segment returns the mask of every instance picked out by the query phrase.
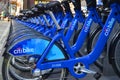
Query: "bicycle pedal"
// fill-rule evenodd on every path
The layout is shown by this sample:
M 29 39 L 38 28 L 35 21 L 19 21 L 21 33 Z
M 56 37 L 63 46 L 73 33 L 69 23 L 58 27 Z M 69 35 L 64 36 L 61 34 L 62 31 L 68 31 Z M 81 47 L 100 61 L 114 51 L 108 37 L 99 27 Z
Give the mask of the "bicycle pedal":
M 96 74 L 96 72 L 85 68 L 81 68 L 81 72 L 83 72 L 89 74 Z
M 99 79 L 101 76 L 101 74 L 97 72 L 84 68 L 81 68 L 81 72 L 84 72 L 90 74 L 94 74 L 94 78 L 97 80 L 99 80 Z

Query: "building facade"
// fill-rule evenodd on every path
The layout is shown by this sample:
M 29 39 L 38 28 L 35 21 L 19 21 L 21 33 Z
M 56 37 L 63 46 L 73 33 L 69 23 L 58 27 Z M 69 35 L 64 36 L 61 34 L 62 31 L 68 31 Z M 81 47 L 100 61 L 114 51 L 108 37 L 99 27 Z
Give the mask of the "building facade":
M 34 0 L 10 0 L 9 3 L 10 4 L 9 7 L 9 11 L 11 15 L 19 15 L 20 13 L 19 14 L 20 10 L 26 9 L 30 9 L 33 5 L 34 7 L 34 2 L 35 4 Z

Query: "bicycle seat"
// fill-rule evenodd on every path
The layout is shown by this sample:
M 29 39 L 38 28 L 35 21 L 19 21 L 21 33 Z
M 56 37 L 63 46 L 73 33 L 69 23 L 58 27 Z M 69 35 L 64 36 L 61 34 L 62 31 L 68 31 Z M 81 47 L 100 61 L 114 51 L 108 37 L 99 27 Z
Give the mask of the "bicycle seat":
M 30 10 L 34 13 L 32 16 L 36 16 L 39 15 L 39 11 L 38 8 L 34 7 Z
M 65 11 L 70 11 L 69 1 L 67 0 L 63 0 L 61 3 L 65 9 Z
M 37 13 L 38 12 L 38 8 L 34 7 L 30 10 L 33 11 L 35 13 Z
M 24 15 L 22 15 L 22 14 L 17 17 L 20 21 Z
M 44 6 L 45 8 L 45 10 L 53 10 L 51 9 L 57 6 L 60 6 L 61 5 L 59 1 L 52 1 L 48 3 Z
M 31 9 L 34 13 L 36 15 L 44 14 L 44 7 L 42 5 L 41 9 L 39 5 L 39 7 L 37 6 L 36 6 Z
M 44 11 L 45 7 L 44 8 L 45 4 L 40 3 L 34 6 L 37 8 L 39 9 L 37 10 Z
M 24 10 L 20 13 L 25 14 L 27 14 L 25 13 L 29 10 L 26 10 L 28 9 Z
M 35 12 L 31 10 L 30 10 L 26 12 L 27 16 L 30 17 L 34 17 L 35 15 L 34 16 Z
M 56 5 L 55 7 L 51 8 L 51 11 L 56 12 L 63 12 L 63 9 L 61 5 Z
M 73 4 L 75 9 L 81 9 L 81 4 L 80 0 L 71 0 L 71 1 Z
M 31 10 L 27 11 L 27 14 L 33 14 L 35 13 Z
M 27 17 L 25 15 L 20 19 L 24 20 L 27 20 Z

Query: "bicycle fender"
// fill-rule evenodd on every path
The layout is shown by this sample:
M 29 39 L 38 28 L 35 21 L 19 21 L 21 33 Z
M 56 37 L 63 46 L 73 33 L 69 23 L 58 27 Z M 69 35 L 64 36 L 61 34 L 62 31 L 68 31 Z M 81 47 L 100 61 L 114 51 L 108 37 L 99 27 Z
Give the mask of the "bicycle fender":
M 50 42 L 50 40 L 39 38 L 32 38 L 28 39 L 22 40 L 16 43 L 14 43 L 9 47 L 7 51 L 10 55 L 15 56 L 19 56 L 34 55 L 40 55 L 41 56 L 46 49 Z M 61 50 L 58 46 L 54 44 L 51 48 L 46 56 L 47 61 L 48 60 L 52 60 L 65 59 L 65 56 Z

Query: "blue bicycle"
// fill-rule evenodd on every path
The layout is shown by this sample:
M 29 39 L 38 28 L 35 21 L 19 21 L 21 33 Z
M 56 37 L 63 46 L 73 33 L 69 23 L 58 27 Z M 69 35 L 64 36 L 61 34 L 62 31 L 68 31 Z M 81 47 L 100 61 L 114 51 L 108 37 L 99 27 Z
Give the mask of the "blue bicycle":
M 88 55 L 81 57 L 76 58 L 75 55 L 75 54 L 79 49 L 84 41 L 89 31 L 91 25 L 94 20 L 94 18 L 98 20 L 99 20 L 99 17 L 92 14 L 92 18 L 88 16 L 75 44 L 71 48 L 69 45 L 67 39 L 64 38 L 63 29 L 59 29 L 58 34 L 55 36 L 54 36 L 52 40 L 46 37 L 42 36 L 38 37 L 40 38 L 33 37 L 26 39 L 20 41 L 12 44 L 8 50 L 8 54 L 9 53 L 14 56 L 25 56 L 29 57 L 29 55 L 37 55 L 34 66 L 34 68 L 32 71 L 35 78 L 31 78 L 36 80 L 39 79 L 47 79 L 45 78 L 51 79 L 47 77 L 51 74 L 52 70 L 58 69 L 62 69 L 61 75 L 59 75 L 60 77 L 56 79 L 65 80 L 66 78 L 66 74 L 67 76 L 66 68 L 71 74 L 71 75 L 75 77 L 76 78 L 80 78 L 84 77 L 87 73 L 96 74 L 96 72 L 91 70 L 89 70 L 89 66 L 98 59 L 109 37 L 111 32 L 114 28 L 116 23 L 120 24 L 120 7 L 119 5 L 120 1 L 116 0 L 111 2 L 111 10 L 107 20 L 98 39 L 94 48 Z M 57 41 L 62 38 L 65 48 L 64 50 L 61 45 L 56 42 Z M 89 10 L 93 10 L 96 12 L 94 8 L 95 8 L 95 5 L 91 4 L 88 5 L 93 7 L 89 7 Z M 8 67 L 3 67 L 3 69 L 6 73 L 8 69 Z M 9 61 L 11 57 L 10 56 L 8 57 L 7 55 L 8 61 L 6 58 L 5 61 L 9 62 Z M 92 3 L 93 0 L 89 2 L 87 0 L 87 3 Z M 71 32 L 73 28 L 71 26 L 70 30 Z M 19 79 L 22 77 L 18 77 Z M 53 79 L 53 77 L 50 78 Z M 116 59 L 118 59 L 117 57 Z M 9 69 L 11 69 L 10 67 Z M 39 45 L 41 46 L 38 46 Z M 118 65 L 118 62 L 117 63 Z

